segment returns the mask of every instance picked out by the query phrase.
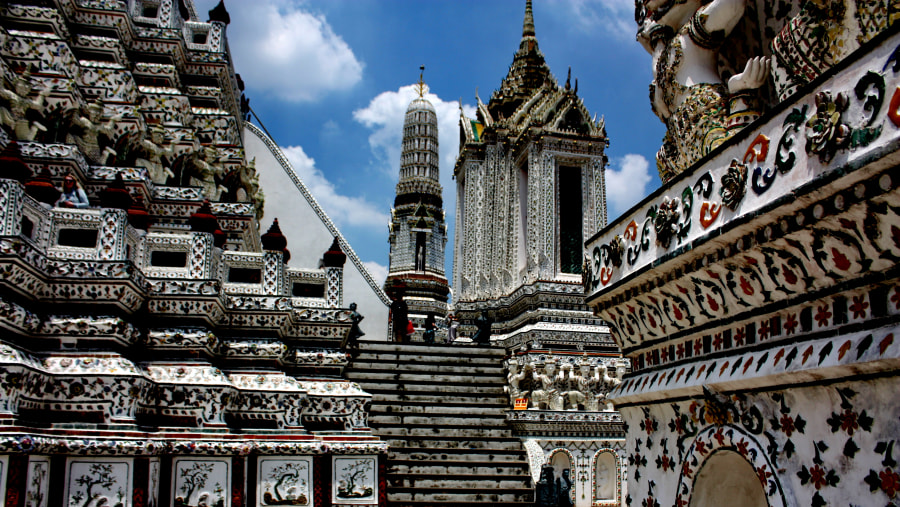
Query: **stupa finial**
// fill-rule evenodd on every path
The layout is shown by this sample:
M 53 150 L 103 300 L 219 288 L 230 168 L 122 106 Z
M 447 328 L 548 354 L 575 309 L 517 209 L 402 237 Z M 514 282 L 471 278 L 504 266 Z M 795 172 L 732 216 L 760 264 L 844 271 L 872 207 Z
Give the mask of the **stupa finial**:
M 419 80 L 416 85 L 416 90 L 420 98 L 424 98 L 425 92 L 427 94 L 428 88 L 424 81 L 423 77 L 425 66 L 421 64 L 420 69 L 420 76 Z
M 535 37 L 535 31 L 533 15 L 532 6 L 532 0 L 526 0 L 526 8 L 524 21 L 523 28 L 523 37 Z

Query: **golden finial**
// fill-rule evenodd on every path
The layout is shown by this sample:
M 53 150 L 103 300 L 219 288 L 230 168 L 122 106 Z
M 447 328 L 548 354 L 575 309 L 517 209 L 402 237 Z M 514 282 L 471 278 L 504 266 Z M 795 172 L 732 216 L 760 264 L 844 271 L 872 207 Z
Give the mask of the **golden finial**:
M 428 91 L 428 88 L 424 81 L 423 77 L 425 66 L 421 64 L 420 69 L 420 76 L 419 80 L 416 85 L 416 89 L 418 93 L 420 98 L 424 98 L 425 93 Z

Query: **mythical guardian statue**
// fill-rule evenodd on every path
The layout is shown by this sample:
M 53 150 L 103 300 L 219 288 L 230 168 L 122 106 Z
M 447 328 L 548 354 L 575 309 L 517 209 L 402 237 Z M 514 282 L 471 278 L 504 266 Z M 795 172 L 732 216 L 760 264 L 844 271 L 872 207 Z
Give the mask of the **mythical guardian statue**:
M 650 87 L 650 97 L 654 111 L 667 126 L 667 132 L 657 158 L 657 166 L 663 183 L 682 172 L 722 143 L 759 114 L 750 107 L 752 91 L 761 86 L 769 72 L 769 60 L 761 57 L 749 59 L 744 70 L 724 83 L 717 63 L 718 51 L 744 13 L 747 0 L 636 0 L 636 20 L 639 25 L 638 39 L 653 56 L 654 80 Z

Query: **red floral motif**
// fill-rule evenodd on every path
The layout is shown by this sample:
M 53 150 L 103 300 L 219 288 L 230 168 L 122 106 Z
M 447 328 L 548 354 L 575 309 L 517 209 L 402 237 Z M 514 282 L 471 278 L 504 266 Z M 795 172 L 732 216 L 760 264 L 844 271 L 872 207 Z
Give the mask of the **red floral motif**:
M 723 342 L 722 333 L 716 333 L 713 340 L 713 345 L 715 350 L 717 351 L 721 349 Z
M 678 435 L 682 435 L 684 432 L 684 426 L 682 422 L 682 418 L 680 417 L 676 417 L 674 421 L 675 425 L 675 430 Z
M 865 296 L 859 295 L 861 296 L 853 296 L 853 304 L 849 308 L 853 313 L 853 318 L 865 318 L 867 308 L 869 307 L 869 303 L 865 301 Z
M 735 345 L 740 346 L 744 345 L 745 335 L 745 330 L 742 326 L 735 331 L 734 335 L 734 339 Z
M 841 427 L 848 435 L 852 436 L 859 427 L 857 414 L 850 410 L 851 409 L 846 409 L 844 413 L 841 414 Z
M 764 320 L 760 322 L 759 331 L 759 336 L 760 340 L 764 340 L 768 339 L 770 331 L 770 320 Z
M 664 471 L 675 470 L 675 464 L 674 460 L 669 457 L 670 456 L 664 454 L 661 458 L 661 466 Z
M 717 441 L 719 446 L 723 446 L 724 444 L 725 437 L 723 433 L 723 428 L 719 428 L 715 434 L 713 436 L 716 441 Z
M 819 327 L 824 327 L 828 325 L 829 321 L 833 315 L 829 310 L 827 303 L 823 305 L 819 306 L 815 318 Z
M 880 483 L 881 488 L 889 498 L 893 498 L 900 489 L 900 475 L 889 468 L 885 468 L 885 470 L 879 473 Z
M 897 286 L 893 295 L 891 296 L 890 301 L 894 303 L 896 308 L 896 309 L 900 310 L 900 286 Z
M 648 351 L 649 352 L 645 353 L 645 361 L 648 366 L 653 365 L 653 358 L 652 353 Z
M 764 489 L 767 485 L 767 479 L 772 476 L 772 473 L 766 470 L 767 465 L 765 464 L 757 468 L 757 474 L 759 479 Z
M 826 485 L 825 470 L 816 464 L 809 470 L 810 474 L 810 482 L 814 485 L 817 490 L 820 489 Z
M 699 338 L 695 340 L 694 347 L 694 355 L 698 355 L 701 354 L 702 350 L 702 339 Z
M 682 474 L 683 476 L 688 478 L 692 478 L 693 471 L 690 467 L 689 463 L 685 462 L 682 467 Z
M 661 359 L 662 363 L 664 363 L 668 362 L 669 358 L 669 349 L 665 347 L 664 346 L 661 350 Z
M 787 437 L 791 437 L 792 433 L 796 430 L 793 418 L 786 414 L 783 414 L 780 420 L 781 428 Z
M 649 417 L 645 419 L 645 429 L 648 435 L 652 434 L 654 430 L 653 429 L 654 423 L 653 419 Z
M 702 455 L 705 455 L 708 451 L 706 448 L 706 444 L 703 440 L 698 440 L 696 443 L 696 451 Z
M 791 335 L 795 333 L 797 326 L 798 328 L 798 323 L 796 314 L 791 314 L 787 316 L 784 325 L 784 329 L 787 335 Z
M 676 355 L 678 359 L 682 359 L 684 357 L 685 349 L 685 344 L 682 342 L 677 345 L 676 350 Z
M 688 504 L 680 495 L 676 497 L 675 507 L 688 507 Z
M 747 456 L 749 452 L 748 446 L 748 442 L 746 441 L 742 438 L 736 445 L 738 451 L 742 456 L 747 457 Z

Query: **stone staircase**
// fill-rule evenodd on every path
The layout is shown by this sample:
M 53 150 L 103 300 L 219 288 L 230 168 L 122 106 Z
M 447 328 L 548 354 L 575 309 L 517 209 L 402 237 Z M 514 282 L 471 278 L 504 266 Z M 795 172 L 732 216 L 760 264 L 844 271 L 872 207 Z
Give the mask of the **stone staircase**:
M 439 506 L 454 507 L 500 505 L 533 506 L 533 488 L 525 452 L 518 438 L 513 437 L 505 419 L 508 399 L 504 391 L 505 379 L 502 362 L 505 350 L 487 347 L 405 344 L 361 341 L 357 355 L 345 371 L 347 378 L 359 383 L 363 389 L 373 395 L 369 424 L 377 435 L 389 444 L 387 483 L 388 504 L 394 507 L 417 506 Z

